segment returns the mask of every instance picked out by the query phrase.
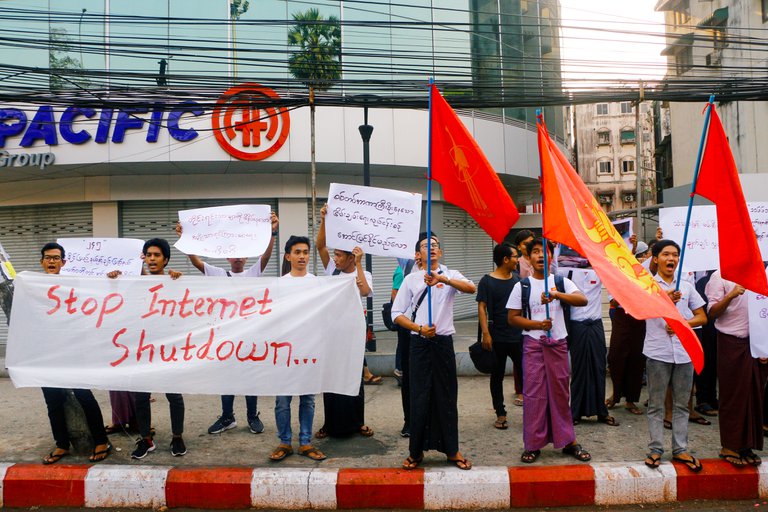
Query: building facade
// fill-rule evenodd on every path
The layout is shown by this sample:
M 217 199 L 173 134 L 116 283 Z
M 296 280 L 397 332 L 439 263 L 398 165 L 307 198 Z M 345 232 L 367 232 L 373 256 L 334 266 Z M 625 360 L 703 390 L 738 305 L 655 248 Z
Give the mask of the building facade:
M 370 84 L 381 79 L 380 96 L 395 94 L 397 83 L 424 82 L 432 74 L 437 84 L 491 91 L 500 84 L 547 83 L 547 87 L 559 87 L 558 1 L 480 1 L 448 1 L 385 2 L 363 6 L 352 2 L 302 2 L 270 0 L 252 2 L 249 10 L 232 14 L 230 0 L 185 0 L 117 2 L 86 0 L 75 5 L 63 0 L 6 1 L 0 4 L 6 32 L 17 36 L 0 44 L 4 88 L 0 93 L 0 240 L 18 271 L 39 269 L 39 247 L 47 241 L 69 237 L 163 237 L 175 242 L 174 226 L 179 209 L 246 203 L 269 204 L 280 216 L 279 247 L 290 235 L 310 233 L 310 108 L 270 105 L 270 101 L 306 94 L 288 74 L 286 41 L 293 14 L 311 7 L 342 21 L 342 84 L 322 93 L 332 99 L 371 91 Z M 533 109 L 487 109 L 459 112 L 519 207 L 538 201 L 538 162 Z M 370 143 L 371 185 L 426 193 L 428 117 L 425 109 L 370 108 L 367 122 L 375 128 Z M 358 127 L 364 120 L 363 108 L 320 106 L 317 110 L 317 162 L 320 205 L 331 182 L 362 184 L 363 149 Z M 433 230 L 443 239 L 447 263 L 476 281 L 492 268 L 490 239 L 462 210 L 441 201 L 439 187 L 434 187 Z M 380 304 L 388 300 L 395 260 L 374 257 L 375 322 L 380 323 Z M 549 127 L 562 143 L 562 109 L 545 109 Z M 174 249 L 169 267 L 195 274 L 184 255 Z M 462 297 L 457 304 L 459 316 L 477 311 L 472 297 Z M 540 226 L 539 215 L 523 215 L 518 227 Z M 278 275 L 281 252 L 270 260 L 266 275 Z

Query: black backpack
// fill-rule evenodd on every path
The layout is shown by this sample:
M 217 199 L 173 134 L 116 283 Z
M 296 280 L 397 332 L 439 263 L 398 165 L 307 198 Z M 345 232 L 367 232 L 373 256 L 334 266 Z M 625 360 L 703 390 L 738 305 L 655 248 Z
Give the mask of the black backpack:
M 522 313 L 524 317 L 529 319 L 531 318 L 530 305 L 531 284 L 530 280 L 527 276 L 520 281 L 521 289 L 521 293 Z M 554 275 L 555 286 L 557 291 L 565 294 L 564 279 L 562 275 Z M 564 314 L 565 325 L 568 326 L 570 321 L 570 305 L 561 302 L 561 306 Z

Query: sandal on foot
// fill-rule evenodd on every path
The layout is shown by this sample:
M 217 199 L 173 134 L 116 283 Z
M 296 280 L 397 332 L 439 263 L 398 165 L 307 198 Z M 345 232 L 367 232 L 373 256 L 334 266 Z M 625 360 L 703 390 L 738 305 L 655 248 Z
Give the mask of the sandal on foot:
M 591 456 L 580 444 L 576 443 L 577 444 L 568 445 L 562 449 L 562 453 L 564 454 L 573 456 L 576 459 L 582 462 L 587 462 L 591 460 Z
M 496 429 L 504 430 L 508 428 L 508 423 L 506 417 L 507 416 L 499 416 L 493 425 Z
M 412 470 L 417 468 L 419 464 L 423 461 L 423 457 L 415 458 L 409 455 L 405 460 L 402 465 L 403 469 L 408 470 Z
M 663 427 L 666 429 L 670 430 L 672 429 L 672 425 L 671 421 L 667 420 L 663 420 Z
M 327 431 L 323 428 L 320 428 L 315 434 L 315 438 L 319 439 L 323 439 L 328 437 L 328 435 Z
M 291 445 L 280 444 L 269 456 L 270 460 L 277 462 L 277 461 L 281 461 L 288 456 L 294 454 L 293 449 Z
M 726 454 L 720 453 L 718 456 L 728 462 L 735 467 L 740 468 L 746 467 L 747 463 L 738 455 L 732 454 Z
M 638 415 L 642 415 L 644 413 L 643 412 L 637 405 L 633 404 L 630 406 L 625 406 L 625 409 L 632 414 Z
M 64 451 L 59 453 L 55 453 L 56 449 L 55 451 L 50 452 L 47 456 L 43 458 L 43 465 L 49 465 L 54 464 L 60 461 L 61 459 L 70 455 L 69 451 Z
M 513 402 L 515 406 L 523 406 L 523 398 L 515 398 Z
M 694 456 L 689 454 L 689 456 L 692 458 L 688 459 L 681 458 L 677 456 L 673 456 L 673 461 L 679 462 L 683 464 L 692 472 L 696 473 L 702 470 L 703 467 L 700 461 Z
M 609 416 L 598 416 L 598 422 L 603 423 L 609 426 L 619 426 L 620 424 L 613 416 L 607 415 Z
M 89 458 L 89 461 L 94 462 L 100 462 L 106 459 L 110 455 L 112 448 L 111 444 L 106 444 L 106 449 L 97 451 L 95 447 L 92 454 Z
M 659 467 L 661 462 L 661 455 L 657 453 L 651 453 L 646 456 L 644 461 L 645 465 L 650 468 L 654 469 Z
M 761 465 L 762 459 L 756 454 L 751 450 L 746 450 L 741 453 L 741 459 L 748 464 L 756 467 Z
M 127 430 L 127 428 L 122 425 L 117 425 L 111 424 L 113 425 L 109 425 L 105 426 L 105 433 L 108 435 L 117 434 L 115 433 L 120 433 Z
M 374 430 L 367 426 L 368 425 L 364 425 L 360 428 L 359 432 L 362 436 L 367 437 L 372 437 L 374 434 Z
M 531 451 L 527 450 L 522 453 L 521 458 L 520 457 L 521 462 L 530 464 L 535 462 L 541 454 L 541 450 L 535 450 Z
M 382 384 L 382 378 L 381 376 L 377 376 L 372 374 L 368 379 L 364 379 L 364 384 L 367 385 L 378 385 Z
M 468 470 L 472 469 L 472 463 L 468 459 L 464 458 L 460 458 L 454 459 L 448 458 L 447 461 L 462 470 Z
M 307 457 L 315 461 L 321 461 L 326 459 L 327 457 L 323 452 L 311 445 L 306 445 L 299 448 L 299 454 L 303 456 Z
M 608 410 L 609 409 L 613 409 L 617 403 L 618 402 L 611 398 L 605 400 L 605 404 Z
M 690 423 L 694 423 L 705 426 L 711 425 L 711 421 L 710 421 L 705 418 L 701 416 L 695 417 L 690 417 L 690 415 L 688 420 Z
M 706 416 L 714 417 L 718 416 L 718 410 L 708 403 L 704 403 L 695 407 L 694 410 Z

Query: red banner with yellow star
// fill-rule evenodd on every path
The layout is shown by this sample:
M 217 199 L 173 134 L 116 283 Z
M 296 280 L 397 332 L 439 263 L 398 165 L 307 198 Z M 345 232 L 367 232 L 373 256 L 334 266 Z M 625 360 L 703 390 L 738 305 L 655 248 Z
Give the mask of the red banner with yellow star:
M 702 348 L 694 332 L 678 311 L 672 301 L 646 269 L 640 265 L 595 199 L 569 162 L 549 137 L 543 122 L 538 123 L 538 141 L 542 172 L 543 218 L 543 235 L 554 241 L 565 244 L 586 257 L 610 293 L 630 315 L 638 319 L 663 318 L 676 334 L 690 357 L 697 372 L 703 368 L 704 360 Z
M 473 217 L 484 231 L 496 242 L 501 243 L 519 218 L 519 213 L 509 194 L 475 140 L 453 110 L 433 84 L 431 88 L 431 155 L 431 177 L 441 184 L 444 199 L 449 202 L 463 209 Z

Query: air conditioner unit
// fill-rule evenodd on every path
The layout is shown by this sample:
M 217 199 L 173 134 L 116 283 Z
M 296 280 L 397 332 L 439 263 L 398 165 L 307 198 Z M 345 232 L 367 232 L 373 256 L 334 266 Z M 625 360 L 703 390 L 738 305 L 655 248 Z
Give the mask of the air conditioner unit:
M 612 198 L 611 196 L 601 195 L 599 198 L 600 203 L 603 204 L 608 204 L 612 203 Z
M 633 194 L 624 194 L 622 198 L 624 202 L 634 202 L 635 200 L 635 195 Z

